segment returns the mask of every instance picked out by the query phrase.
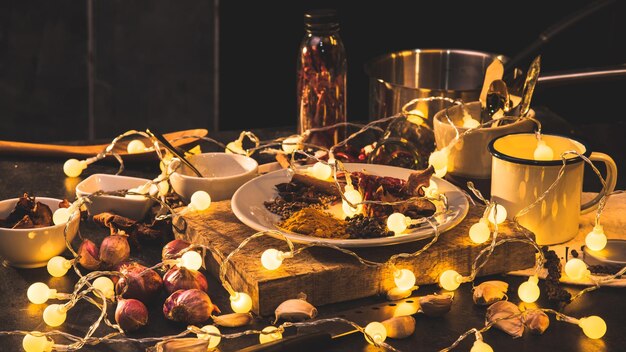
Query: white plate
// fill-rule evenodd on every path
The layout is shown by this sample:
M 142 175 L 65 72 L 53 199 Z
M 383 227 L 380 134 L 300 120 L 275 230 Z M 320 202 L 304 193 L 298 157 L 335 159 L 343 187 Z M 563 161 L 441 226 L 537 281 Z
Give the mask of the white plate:
M 264 206 L 264 202 L 274 199 L 278 194 L 274 186 L 280 183 L 289 182 L 291 178 L 289 170 L 278 170 L 258 177 L 248 182 L 238 189 L 233 196 L 231 203 L 232 209 L 237 218 L 249 227 L 259 231 L 277 230 L 282 232 L 288 238 L 294 242 L 299 243 L 322 242 L 342 247 L 372 247 L 390 245 L 409 242 L 424 239 L 434 235 L 434 230 L 428 223 L 403 234 L 389 237 L 368 239 L 329 239 L 287 232 L 279 229 L 275 226 L 280 220 L 279 216 L 268 211 Z M 448 197 L 449 205 L 449 213 L 437 217 L 437 228 L 441 233 L 459 224 L 467 214 L 469 207 L 468 201 L 464 194 L 456 187 L 447 181 L 433 176 L 432 178 L 438 186 L 439 192 L 443 193 Z M 387 176 L 406 180 L 413 170 L 383 165 L 353 163 L 355 164 L 345 164 L 345 168 L 351 172 L 364 170 L 372 174 L 380 176 Z

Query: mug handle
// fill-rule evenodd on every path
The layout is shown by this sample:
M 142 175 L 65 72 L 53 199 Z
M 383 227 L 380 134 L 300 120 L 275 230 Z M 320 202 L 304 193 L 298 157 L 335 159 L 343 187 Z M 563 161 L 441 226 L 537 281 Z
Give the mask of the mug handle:
M 581 214 L 585 214 L 590 212 L 596 209 L 600 200 L 605 194 L 613 192 L 615 188 L 617 179 L 617 167 L 613 159 L 609 155 L 602 153 L 596 152 L 592 152 L 589 158 L 592 161 L 596 161 L 603 162 L 606 166 L 607 174 L 605 179 L 606 183 L 606 187 L 594 198 L 590 201 L 581 205 Z

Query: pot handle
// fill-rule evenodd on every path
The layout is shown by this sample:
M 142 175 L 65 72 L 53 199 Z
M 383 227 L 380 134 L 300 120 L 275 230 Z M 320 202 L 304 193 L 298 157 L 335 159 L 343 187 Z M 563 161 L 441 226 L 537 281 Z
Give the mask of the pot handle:
M 597 152 L 593 152 L 589 158 L 591 161 L 595 161 L 602 162 L 606 165 L 607 173 L 605 180 L 607 185 L 603 189 L 595 198 L 588 202 L 581 205 L 581 214 L 585 214 L 590 212 L 596 209 L 600 200 L 605 194 L 609 194 L 613 192 L 615 188 L 617 179 L 617 167 L 615 162 L 609 155 L 602 153 Z

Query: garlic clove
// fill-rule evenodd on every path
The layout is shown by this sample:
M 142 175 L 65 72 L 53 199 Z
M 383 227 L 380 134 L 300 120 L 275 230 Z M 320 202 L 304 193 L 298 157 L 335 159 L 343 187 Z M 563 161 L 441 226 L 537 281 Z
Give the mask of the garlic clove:
M 524 325 L 522 321 L 521 311 L 519 309 L 515 304 L 507 301 L 498 301 L 489 306 L 486 313 L 486 324 L 494 322 L 495 327 L 496 327 L 515 338 L 522 336 L 524 329 Z
M 413 291 L 418 289 L 418 287 L 414 285 L 411 289 L 407 290 L 401 290 L 400 288 L 396 287 L 393 288 L 387 291 L 386 296 L 388 300 L 393 301 L 403 299 L 411 296 L 411 295 Z
M 473 299 L 475 304 L 480 305 L 489 305 L 498 301 L 502 300 L 506 297 L 506 293 L 508 289 L 508 283 L 501 281 L 494 280 L 484 282 L 474 287 L 473 292 Z
M 543 334 L 550 324 L 549 318 L 547 314 L 540 310 L 530 310 L 525 312 L 523 316 L 523 321 L 525 326 L 529 329 L 531 333 L 536 334 Z
M 387 337 L 393 338 L 400 339 L 406 338 L 412 335 L 415 331 L 416 323 L 415 319 L 411 316 L 401 316 L 388 319 L 382 322 L 387 332 Z
M 276 308 L 275 313 L 275 321 L 278 321 L 280 319 L 293 322 L 301 321 L 315 318 L 317 315 L 317 309 L 312 305 L 306 301 L 301 299 L 291 299 L 283 302 Z
M 177 338 L 160 342 L 156 344 L 154 348 L 155 352 L 206 352 L 209 348 L 209 341 L 207 340 L 196 338 Z
M 453 300 L 453 296 L 448 294 L 443 294 L 437 295 L 436 294 L 424 296 L 419 298 L 418 301 L 420 305 L 420 311 L 428 316 L 435 317 L 441 316 L 445 314 L 450 311 Z
M 217 316 L 213 316 L 212 318 L 215 325 L 226 327 L 239 327 L 248 325 L 252 323 L 253 319 L 252 315 L 249 313 L 232 313 L 230 314 L 221 315 Z

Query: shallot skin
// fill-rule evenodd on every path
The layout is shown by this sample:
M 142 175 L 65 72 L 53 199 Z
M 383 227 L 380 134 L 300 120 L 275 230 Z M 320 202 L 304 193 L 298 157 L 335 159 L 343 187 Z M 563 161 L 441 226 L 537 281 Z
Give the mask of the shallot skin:
M 220 313 L 219 308 L 213 304 L 207 293 L 198 289 L 191 289 L 189 290 L 178 290 L 171 294 L 166 300 L 163 306 L 163 313 L 167 319 L 188 324 L 197 324 L 207 321 L 211 316 L 214 311 Z

